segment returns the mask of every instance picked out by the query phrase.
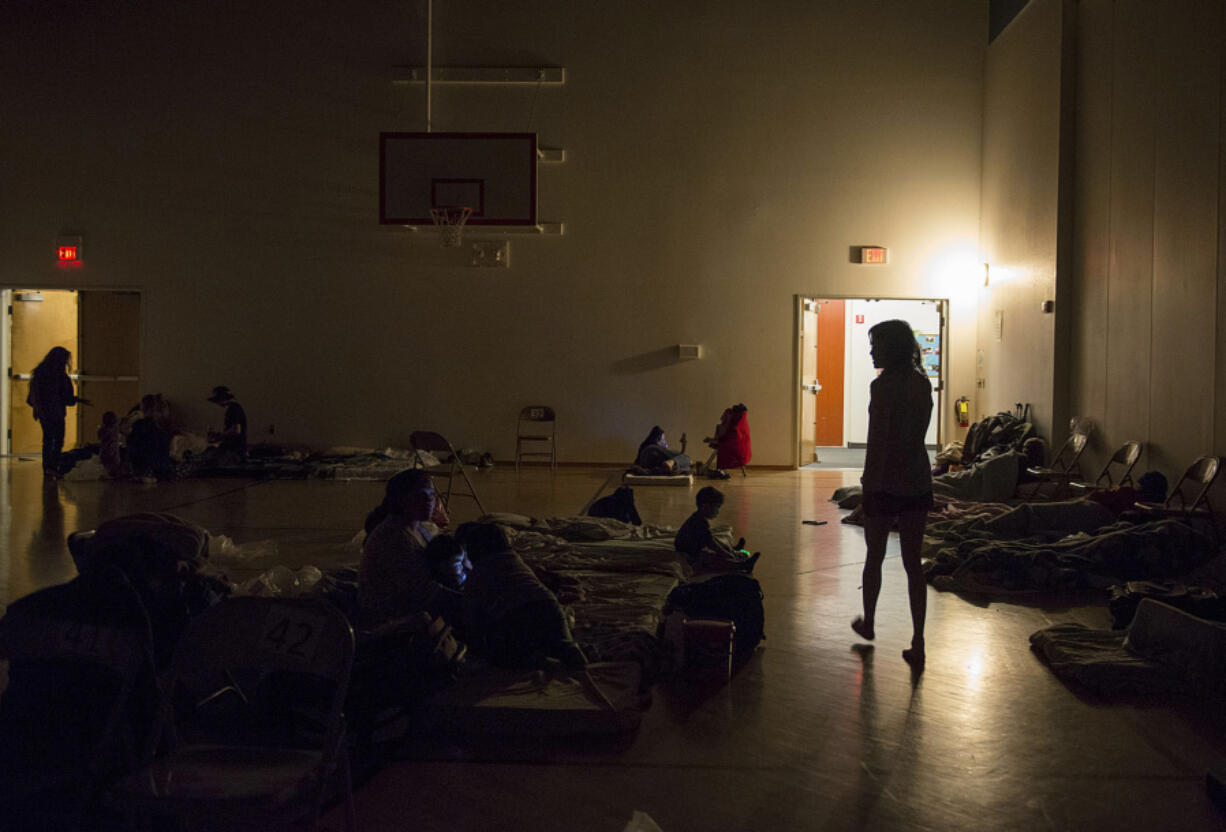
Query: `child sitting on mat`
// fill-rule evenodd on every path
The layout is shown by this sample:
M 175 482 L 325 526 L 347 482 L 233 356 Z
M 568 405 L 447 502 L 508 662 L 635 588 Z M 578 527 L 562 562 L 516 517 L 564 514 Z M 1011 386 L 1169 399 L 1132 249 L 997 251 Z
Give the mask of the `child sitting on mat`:
M 464 589 L 465 611 L 465 634 L 474 646 L 482 647 L 491 664 L 511 668 L 536 668 L 546 659 L 555 659 L 572 668 L 581 668 L 587 665 L 587 659 L 572 637 L 566 617 L 555 596 L 513 550 L 503 530 L 493 523 L 468 522 L 457 528 L 456 537 L 466 550 L 473 566 Z
M 715 538 L 710 529 L 710 520 L 717 517 L 724 501 L 723 493 L 713 487 L 708 486 L 699 490 L 696 496 L 697 509 L 683 524 L 676 534 L 674 545 L 677 552 L 683 553 L 691 566 L 697 571 L 739 571 L 752 573 L 761 552 L 750 555 L 742 549 L 745 542 L 742 537 L 734 547 Z

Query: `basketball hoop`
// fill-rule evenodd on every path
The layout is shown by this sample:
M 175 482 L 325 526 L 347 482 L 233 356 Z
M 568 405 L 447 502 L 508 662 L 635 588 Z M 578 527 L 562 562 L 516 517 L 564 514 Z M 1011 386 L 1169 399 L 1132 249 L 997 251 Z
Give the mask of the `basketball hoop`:
M 465 223 L 472 214 L 472 208 L 465 206 L 456 206 L 454 207 L 431 208 L 430 213 L 434 223 L 439 229 L 443 247 L 460 247 L 462 243 L 462 231 Z

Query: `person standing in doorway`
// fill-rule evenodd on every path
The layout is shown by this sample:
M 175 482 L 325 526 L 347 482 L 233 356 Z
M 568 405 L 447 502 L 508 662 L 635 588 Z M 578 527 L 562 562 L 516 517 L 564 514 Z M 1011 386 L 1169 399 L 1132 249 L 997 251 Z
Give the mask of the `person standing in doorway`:
M 33 371 L 27 402 L 32 408 L 35 420 L 39 422 L 43 433 L 42 451 L 44 476 L 49 479 L 56 479 L 59 475 L 59 461 L 65 439 L 67 407 L 79 404 L 90 404 L 87 400 L 76 396 L 72 381 L 68 375 L 71 358 L 71 351 L 61 346 L 52 348 Z
M 933 505 L 931 471 L 925 440 L 932 412 L 932 386 L 922 369 L 920 348 L 908 323 L 898 319 L 881 322 L 868 330 L 873 365 L 882 371 L 870 386 L 869 421 L 864 473 L 862 507 L 865 517 L 866 560 L 863 571 L 863 616 L 852 621 L 852 629 L 866 641 L 875 638 L 875 613 L 882 580 L 882 567 L 890 529 L 896 520 L 899 531 L 903 566 L 906 572 L 913 631 L 911 647 L 903 652 L 903 658 L 916 669 L 921 669 L 925 660 L 924 630 L 927 588 L 921 562 L 921 545 L 928 511 Z

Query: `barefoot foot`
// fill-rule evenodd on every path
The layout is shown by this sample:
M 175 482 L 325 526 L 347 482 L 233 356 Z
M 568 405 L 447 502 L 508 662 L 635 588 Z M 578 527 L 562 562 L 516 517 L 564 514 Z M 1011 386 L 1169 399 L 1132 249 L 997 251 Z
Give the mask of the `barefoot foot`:
M 917 642 L 913 641 L 912 646 L 902 651 L 902 656 L 905 661 L 914 668 L 919 669 L 923 667 L 926 660 L 924 643 L 921 641 Z
M 874 628 L 870 625 L 861 617 L 857 617 L 851 623 L 851 627 L 855 633 L 864 639 L 870 641 L 875 638 Z

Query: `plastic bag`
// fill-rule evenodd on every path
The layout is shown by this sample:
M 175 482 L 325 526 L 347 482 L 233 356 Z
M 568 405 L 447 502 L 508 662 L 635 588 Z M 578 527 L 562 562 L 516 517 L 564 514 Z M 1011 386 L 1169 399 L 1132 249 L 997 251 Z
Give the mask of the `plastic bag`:
M 343 551 L 351 553 L 362 553 L 366 537 L 365 529 L 361 529 L 342 547 Z
M 414 458 L 414 451 L 410 449 L 387 447 L 380 451 L 380 453 L 390 459 L 409 460 Z
M 622 832 L 664 832 L 661 828 L 650 816 L 643 812 L 635 810 L 627 824 L 624 828 Z
M 64 481 L 95 481 L 109 478 L 99 458 L 92 457 L 87 459 L 80 461 L 61 477 Z
M 319 569 L 311 565 L 305 566 L 296 571 L 284 566 L 278 565 L 236 587 L 235 594 L 264 597 L 300 597 L 310 595 L 323 576 Z
M 210 535 L 208 546 L 209 558 L 236 561 L 242 561 L 265 557 L 275 557 L 278 553 L 277 541 L 269 539 L 237 544 L 226 535 Z

